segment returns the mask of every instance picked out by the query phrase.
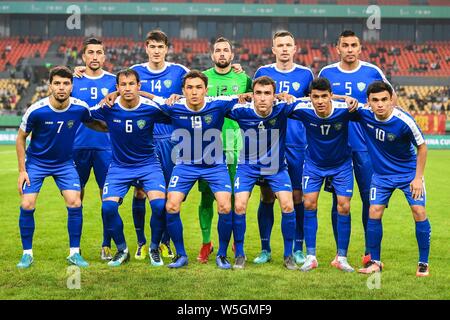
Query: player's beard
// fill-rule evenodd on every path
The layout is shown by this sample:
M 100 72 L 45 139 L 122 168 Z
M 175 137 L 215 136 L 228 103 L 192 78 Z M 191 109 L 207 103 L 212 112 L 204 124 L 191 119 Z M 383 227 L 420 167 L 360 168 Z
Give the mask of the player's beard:
M 231 63 L 231 59 L 230 61 L 225 61 L 227 62 L 222 63 L 219 61 L 215 62 L 215 65 L 219 68 L 223 69 L 228 67 Z
M 53 95 L 53 96 L 58 103 L 62 104 L 66 101 L 68 100 L 69 96 L 68 96 L 65 98 L 59 98 L 57 94 Z
M 94 67 L 93 64 L 89 64 L 89 69 L 90 69 L 94 72 L 100 69 L 101 67 L 100 63 L 98 63 L 97 66 Z

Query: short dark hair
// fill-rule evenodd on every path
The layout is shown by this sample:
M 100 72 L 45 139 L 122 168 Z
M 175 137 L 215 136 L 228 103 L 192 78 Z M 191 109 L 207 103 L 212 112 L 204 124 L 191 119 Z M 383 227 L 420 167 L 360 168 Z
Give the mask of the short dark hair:
M 372 82 L 367 89 L 366 93 L 368 98 L 370 94 L 375 93 L 379 93 L 385 91 L 387 91 L 389 94 L 391 98 L 393 94 L 393 90 L 391 86 L 385 82 L 383 81 L 374 81 L 376 82 Z
M 92 37 L 85 39 L 83 42 L 82 53 L 84 54 L 87 48 L 87 46 L 92 44 L 95 45 L 102 45 L 103 47 L 103 43 L 102 40 L 99 39 L 94 37 Z
M 59 76 L 65 78 L 69 78 L 72 83 L 73 83 L 73 73 L 68 67 L 64 66 L 57 66 L 53 68 L 52 68 L 49 73 L 49 81 L 51 84 L 54 77 L 55 76 Z
M 131 76 L 129 75 L 134 75 L 138 84 L 140 81 L 139 75 L 135 70 L 128 68 L 127 68 L 119 71 L 116 75 L 116 84 L 119 84 L 119 77 L 122 75 L 126 77 Z
M 150 40 L 151 41 L 152 40 L 158 42 L 162 42 L 167 46 L 169 46 L 169 42 L 168 37 L 163 31 L 155 29 L 148 32 L 146 38 L 146 42 L 145 40 L 146 46 L 147 46 Z
M 295 39 L 292 33 L 286 30 L 281 30 L 283 31 L 277 31 L 273 36 L 273 40 L 274 40 L 279 37 L 283 37 L 288 36 L 295 40 Z
M 344 30 L 339 36 L 336 42 L 337 46 L 338 45 L 341 39 L 341 38 L 350 37 L 357 37 L 358 39 L 359 41 L 359 36 L 358 38 L 355 32 L 351 30 Z
M 331 85 L 329 81 L 329 80 L 323 77 L 317 77 L 319 78 L 315 78 L 310 84 L 309 89 L 310 94 L 313 90 L 325 91 L 329 91 L 331 93 Z
M 226 42 L 230 45 L 230 49 L 233 50 L 233 46 L 231 42 L 231 41 L 224 37 L 219 37 L 219 39 L 218 37 L 212 45 L 211 48 L 211 52 L 214 52 L 214 48 L 215 44 L 222 42 Z
M 199 78 L 204 82 L 206 89 L 208 86 L 208 79 L 206 75 L 201 72 L 197 70 L 192 70 L 185 74 L 185 75 L 182 80 L 182 85 L 183 89 L 185 85 L 187 79 L 198 78 Z
M 273 91 L 275 94 L 276 90 L 276 86 L 275 81 L 271 78 L 267 76 L 263 76 L 259 77 L 254 80 L 253 79 L 252 88 L 252 92 L 257 84 L 264 86 L 266 85 L 270 85 L 273 87 Z

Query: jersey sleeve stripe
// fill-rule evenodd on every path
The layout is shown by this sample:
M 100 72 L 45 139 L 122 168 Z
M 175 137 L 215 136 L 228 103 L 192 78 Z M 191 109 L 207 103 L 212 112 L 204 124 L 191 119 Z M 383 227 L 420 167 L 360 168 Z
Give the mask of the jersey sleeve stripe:
M 400 114 L 395 114 L 395 116 L 404 122 L 409 128 L 412 132 L 415 139 L 417 145 L 420 145 L 425 143 L 424 137 L 423 136 L 418 126 L 413 119 L 410 118 L 406 115 L 402 114 L 401 111 L 397 111 L 401 113 Z

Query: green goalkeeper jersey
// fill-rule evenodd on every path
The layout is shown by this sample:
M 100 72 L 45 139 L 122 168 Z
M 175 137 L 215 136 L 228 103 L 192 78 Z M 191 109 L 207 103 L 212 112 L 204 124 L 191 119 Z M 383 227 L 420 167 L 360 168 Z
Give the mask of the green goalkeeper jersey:
M 218 74 L 213 67 L 203 72 L 208 78 L 208 96 L 233 95 L 249 92 L 252 90 L 252 81 L 250 77 L 243 72 L 241 73 L 236 73 L 232 70 L 226 74 Z M 240 133 L 240 128 L 237 122 L 226 117 L 224 123 L 222 130 L 222 136 L 224 148 L 227 158 L 228 163 L 236 163 L 237 159 L 237 155 L 242 146 L 242 139 Z

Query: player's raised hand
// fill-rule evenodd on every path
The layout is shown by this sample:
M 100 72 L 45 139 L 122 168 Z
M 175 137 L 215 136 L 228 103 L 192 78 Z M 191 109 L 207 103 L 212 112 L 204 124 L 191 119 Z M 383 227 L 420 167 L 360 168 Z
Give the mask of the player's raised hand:
M 292 103 L 297 99 L 294 96 L 289 94 L 285 92 L 283 92 L 275 95 L 275 97 L 279 100 L 284 101 L 288 103 Z
M 28 187 L 30 186 L 30 182 L 28 174 L 26 171 L 21 171 L 20 173 L 19 171 L 18 186 L 18 190 L 20 195 L 24 194 L 23 193 L 23 186 L 26 181 Z
M 176 94 L 172 94 L 169 98 L 165 100 L 165 102 L 168 106 L 172 106 L 173 105 L 183 97 L 182 95 Z
M 424 193 L 424 189 L 423 180 L 420 178 L 416 177 L 410 184 L 410 190 L 412 194 L 412 196 L 414 200 L 418 200 L 423 197 Z
M 249 92 L 250 93 L 239 94 L 238 97 L 238 101 L 240 104 L 252 101 L 253 99 L 253 93 Z
M 350 112 L 353 112 L 357 109 L 359 101 L 356 99 L 352 97 L 348 96 L 345 98 L 345 102 L 347 103 L 348 108 Z
M 83 77 L 86 70 L 86 67 L 84 66 L 77 66 L 75 67 L 74 68 L 74 76 L 78 78 L 82 78 Z
M 244 72 L 243 68 L 242 68 L 241 64 L 237 63 L 235 63 L 231 65 L 231 67 L 235 73 L 239 74 L 240 73 Z

